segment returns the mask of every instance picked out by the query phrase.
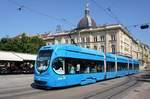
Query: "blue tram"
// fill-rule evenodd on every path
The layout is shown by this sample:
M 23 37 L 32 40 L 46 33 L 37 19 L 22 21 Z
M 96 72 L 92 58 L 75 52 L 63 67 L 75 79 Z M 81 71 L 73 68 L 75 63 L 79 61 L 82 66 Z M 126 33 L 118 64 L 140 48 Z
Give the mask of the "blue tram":
M 117 72 L 116 68 L 117 69 L 116 65 L 117 61 L 117 56 L 113 54 L 106 54 L 106 79 L 108 79 L 117 77 L 117 73 L 116 70 Z
M 121 56 L 117 56 L 117 76 L 120 77 L 128 75 L 128 62 L 129 62 L 128 58 Z
M 35 63 L 34 81 L 35 85 L 47 88 L 56 87 L 62 87 L 76 85 L 78 84 L 83 85 L 91 83 L 94 83 L 101 80 L 124 76 L 130 74 L 137 73 L 139 69 L 139 64 L 138 60 L 134 60 L 126 58 L 127 57 L 117 56 L 113 54 L 106 54 L 106 55 L 102 52 L 94 50 L 78 47 L 80 46 L 68 45 L 52 45 L 50 46 L 45 46 L 40 49 Z M 104 65 L 106 61 L 106 68 Z

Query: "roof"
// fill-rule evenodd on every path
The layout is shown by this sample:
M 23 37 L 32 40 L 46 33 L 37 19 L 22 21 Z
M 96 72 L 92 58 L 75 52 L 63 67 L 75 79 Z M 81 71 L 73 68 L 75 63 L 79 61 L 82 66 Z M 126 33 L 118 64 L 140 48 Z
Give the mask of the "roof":
M 44 46 L 39 50 L 43 50 L 54 49 L 61 50 L 61 49 L 70 51 L 74 51 L 78 52 L 91 54 L 99 56 L 104 56 L 104 53 L 96 50 L 86 48 L 82 48 L 79 46 L 77 46 L 69 44 L 59 44 L 57 45 L 50 45 Z
M 139 64 L 139 63 L 138 59 L 133 59 L 133 63 L 135 64 Z
M 20 61 L 29 60 L 33 61 L 36 60 L 36 56 L 38 55 L 26 54 L 22 53 L 10 52 L 4 51 L 0 51 L 0 61 Z
M 90 16 L 87 16 L 83 17 L 80 21 L 77 26 L 77 29 L 81 29 L 92 28 L 96 28 L 96 23 Z
M 37 55 L 28 54 L 20 53 L 14 53 L 14 54 L 24 60 L 31 60 L 32 61 L 36 60 Z
M 123 56 L 116 56 L 117 58 L 117 62 L 119 62 L 128 63 L 129 59 L 127 57 Z
M 5 61 L 23 61 L 23 59 L 22 59 L 11 52 L 0 51 L 0 60 Z
M 90 11 L 87 3 L 85 10 L 85 15 L 79 22 L 77 26 L 77 29 L 81 29 L 92 28 L 96 28 L 96 22 L 92 19 L 90 15 Z
M 66 44 L 60 44 L 56 45 L 50 45 L 44 46 L 39 50 L 55 50 L 53 51 L 57 53 L 56 55 L 60 57 L 60 56 L 65 57 L 63 56 L 68 57 L 81 58 L 85 59 L 98 60 L 104 60 L 104 53 L 99 51 L 85 48 L 83 48 L 79 46 L 72 45 Z M 64 54 L 65 51 L 69 52 L 71 54 Z
M 117 58 L 115 54 L 113 54 L 107 53 L 106 56 L 106 61 L 112 62 L 116 61 Z

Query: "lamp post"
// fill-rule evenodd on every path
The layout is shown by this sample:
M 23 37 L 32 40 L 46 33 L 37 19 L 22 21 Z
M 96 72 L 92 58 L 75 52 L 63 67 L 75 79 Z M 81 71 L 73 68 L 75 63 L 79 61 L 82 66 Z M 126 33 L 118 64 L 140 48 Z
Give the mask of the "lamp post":
M 106 55 L 107 47 L 106 49 L 107 43 L 107 30 L 106 25 L 104 28 L 106 33 L 105 38 L 105 42 L 104 55 L 104 70 L 105 76 L 104 76 L 106 80 L 106 74 L 107 76 L 106 72 L 107 74 L 107 68 L 106 64 L 107 66 L 106 61 Z

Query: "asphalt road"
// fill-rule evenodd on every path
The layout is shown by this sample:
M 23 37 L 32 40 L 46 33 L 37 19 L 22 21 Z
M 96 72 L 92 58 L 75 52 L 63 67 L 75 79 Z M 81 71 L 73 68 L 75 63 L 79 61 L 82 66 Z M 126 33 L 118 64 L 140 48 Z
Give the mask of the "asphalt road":
M 129 77 L 118 78 L 105 81 L 102 81 L 95 84 L 92 84 L 83 86 L 79 86 L 71 87 L 60 89 L 55 89 L 45 90 L 35 89 L 31 87 L 31 85 L 33 81 L 33 75 L 3 75 L 5 76 L 0 76 L 0 99 L 105 99 L 112 98 L 116 99 L 116 95 L 115 98 L 111 96 L 112 97 L 107 97 L 105 96 L 109 96 L 112 94 L 118 94 L 118 91 L 125 90 L 122 88 L 131 87 L 136 84 L 135 80 L 133 78 L 130 82 L 129 79 Z M 125 99 L 129 99 L 130 95 L 129 97 L 123 98 Z M 116 89 L 116 85 L 117 86 L 119 85 L 118 89 Z M 128 94 L 130 93 L 125 93 Z M 122 94 L 121 96 L 123 96 Z M 105 91 L 107 92 L 104 92 Z

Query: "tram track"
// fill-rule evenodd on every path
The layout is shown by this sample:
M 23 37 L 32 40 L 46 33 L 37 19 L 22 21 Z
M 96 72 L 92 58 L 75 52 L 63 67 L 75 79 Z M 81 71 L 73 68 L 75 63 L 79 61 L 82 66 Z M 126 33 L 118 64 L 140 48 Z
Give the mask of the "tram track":
M 149 82 L 150 82 L 150 71 L 146 71 L 148 72 L 142 74 L 138 76 L 134 76 L 134 75 L 129 76 L 127 81 L 119 82 L 121 83 L 117 84 L 114 85 L 99 91 L 93 92 L 91 95 L 90 93 L 85 97 L 81 99 L 121 99 L 122 95 L 124 95 L 124 93 L 131 89 L 131 88 L 139 86 L 141 83 L 142 85 L 142 81 Z
M 78 89 L 82 87 L 76 87 L 64 89 L 57 90 L 53 89 L 55 90 L 44 90 L 34 89 L 30 87 L 26 87 L 28 88 L 24 87 L 25 88 L 22 87 L 18 88 L 11 88 L 11 90 L 7 89 L 3 90 L 0 91 L 0 99 L 20 99 L 20 97 L 33 96 L 35 96 L 39 94 L 49 94 L 49 95 L 51 96 L 52 94 L 50 95 L 50 92 L 51 94 L 52 92 L 54 96 L 55 92 L 59 94 L 60 92 L 64 91 L 68 91 L 74 89 Z M 89 97 L 83 98 L 86 99 L 90 99 L 91 96 L 86 95 L 84 95 Z M 126 81 L 124 82 L 120 82 L 119 84 L 121 85 L 125 83 L 126 83 Z M 75 99 L 74 98 L 76 99 L 76 95 L 75 97 L 70 98 L 73 99 L 71 98 Z M 81 94 L 79 98 L 83 97 L 82 96 Z M 86 91 L 85 93 L 87 93 Z M 92 91 L 91 93 L 93 93 Z M 98 92 L 97 94 L 99 94 Z
M 119 84 L 116 84 L 112 86 L 104 88 L 103 90 L 92 92 L 87 95 L 85 96 L 87 97 L 82 97 L 82 99 L 117 99 L 113 97 L 116 97 L 130 88 L 136 86 L 138 83 L 137 79 L 134 77 L 132 77 L 130 76 L 127 81 L 120 82 Z

